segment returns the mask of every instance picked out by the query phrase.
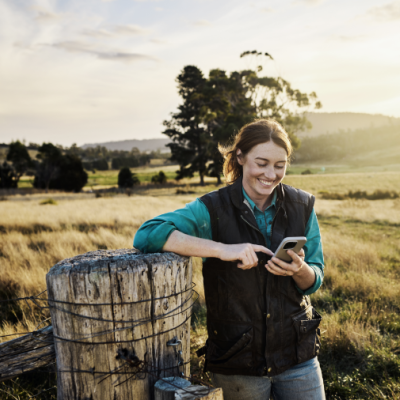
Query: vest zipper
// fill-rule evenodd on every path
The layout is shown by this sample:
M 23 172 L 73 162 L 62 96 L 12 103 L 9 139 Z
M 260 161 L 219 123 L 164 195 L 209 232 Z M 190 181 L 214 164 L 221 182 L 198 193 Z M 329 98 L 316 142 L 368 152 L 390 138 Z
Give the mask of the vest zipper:
M 265 238 L 261 231 L 257 228 L 247 221 L 246 220 L 243 216 L 244 215 L 241 215 L 241 219 L 247 224 L 254 229 L 260 233 L 263 238 L 265 245 L 267 248 L 267 243 Z

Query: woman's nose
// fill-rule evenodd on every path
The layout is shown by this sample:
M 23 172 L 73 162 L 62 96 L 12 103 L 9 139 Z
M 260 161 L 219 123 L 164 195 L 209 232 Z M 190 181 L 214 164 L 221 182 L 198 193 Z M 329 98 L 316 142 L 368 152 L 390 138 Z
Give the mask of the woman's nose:
M 274 169 L 272 168 L 267 168 L 267 169 L 264 174 L 266 178 L 271 179 L 271 180 L 276 178 L 276 174 Z

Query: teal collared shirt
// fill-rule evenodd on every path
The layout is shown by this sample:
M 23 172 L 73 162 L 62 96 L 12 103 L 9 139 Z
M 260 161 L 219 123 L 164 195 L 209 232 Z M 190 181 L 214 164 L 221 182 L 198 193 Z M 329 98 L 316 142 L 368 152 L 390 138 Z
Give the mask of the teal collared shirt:
M 272 223 L 276 210 L 276 206 L 275 208 L 277 194 L 274 190 L 272 201 L 271 203 L 264 212 L 260 211 L 259 209 L 247 194 L 243 187 L 243 193 L 245 200 L 247 200 L 249 206 L 256 220 L 259 229 L 263 235 L 266 240 L 267 246 L 269 249 L 271 246 Z
M 198 198 L 194 201 L 187 204 L 184 208 L 158 216 L 145 222 L 136 233 L 134 240 L 134 247 L 145 253 L 161 252 L 164 245 L 171 233 L 176 230 L 189 235 L 205 239 L 212 240 L 211 220 L 207 207 Z M 300 293 L 308 295 L 314 293 L 322 284 L 324 273 L 324 262 L 320 232 L 316 215 L 314 210 L 313 210 L 307 223 L 305 233 L 308 241 L 304 247 L 305 255 L 305 261 L 315 272 L 316 278 L 313 286 L 305 291 L 297 288 Z M 270 247 L 270 242 L 272 222 L 275 213 L 276 191 L 274 195 L 271 205 L 262 213 L 243 190 L 244 196 L 253 212 L 260 230 L 263 234 L 267 243 L 267 247 Z

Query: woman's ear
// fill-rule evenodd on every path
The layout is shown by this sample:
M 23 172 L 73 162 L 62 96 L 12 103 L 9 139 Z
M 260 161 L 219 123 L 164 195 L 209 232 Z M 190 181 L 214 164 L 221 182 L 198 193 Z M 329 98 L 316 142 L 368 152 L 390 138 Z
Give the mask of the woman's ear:
M 243 157 L 243 155 L 240 149 L 237 149 L 236 153 L 236 157 L 239 164 L 239 165 L 243 166 L 244 162 Z

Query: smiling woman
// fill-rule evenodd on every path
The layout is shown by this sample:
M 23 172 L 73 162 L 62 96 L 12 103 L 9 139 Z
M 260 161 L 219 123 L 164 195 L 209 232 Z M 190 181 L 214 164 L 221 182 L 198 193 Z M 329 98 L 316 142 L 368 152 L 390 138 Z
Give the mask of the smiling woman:
M 206 355 L 205 369 L 210 371 L 215 385 L 223 388 L 224 398 L 234 400 L 279 398 L 285 400 L 297 399 L 317 400 L 325 398 L 321 371 L 317 357 L 320 347 L 319 332 L 320 316 L 312 307 L 308 295 L 315 292 L 322 285 L 323 271 L 323 259 L 320 233 L 314 209 L 315 198 L 310 194 L 281 183 L 292 150 L 288 135 L 276 121 L 262 119 L 246 125 L 240 130 L 231 148 L 219 148 L 225 158 L 224 171 L 228 186 L 205 195 L 181 209 L 152 219 L 143 224 L 135 235 L 134 246 L 144 252 L 171 251 L 182 255 L 202 257 L 205 299 L 206 299 L 208 340 L 206 346 L 197 353 Z M 304 235 L 308 242 L 298 253 L 288 250 L 292 262 L 285 262 L 273 256 L 283 238 Z

